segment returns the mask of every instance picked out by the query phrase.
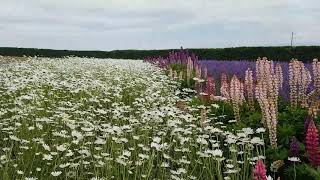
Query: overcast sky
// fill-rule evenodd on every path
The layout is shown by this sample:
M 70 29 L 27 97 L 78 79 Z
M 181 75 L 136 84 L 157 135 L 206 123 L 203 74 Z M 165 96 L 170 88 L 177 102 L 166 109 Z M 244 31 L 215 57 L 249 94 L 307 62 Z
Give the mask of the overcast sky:
M 291 31 L 295 32 L 294 45 L 320 45 L 320 0 L 314 0 L 0 0 L 0 46 L 11 47 L 23 47 L 90 50 L 137 49 L 155 49 L 178 48 L 182 45 L 187 48 L 233 47 L 238 46 L 253 46 L 290 45 Z

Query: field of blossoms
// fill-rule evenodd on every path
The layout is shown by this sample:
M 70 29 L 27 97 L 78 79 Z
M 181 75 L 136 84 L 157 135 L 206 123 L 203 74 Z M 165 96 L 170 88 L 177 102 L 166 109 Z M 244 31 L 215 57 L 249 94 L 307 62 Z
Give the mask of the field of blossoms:
M 320 161 L 319 128 L 320 120 L 319 116 L 320 104 L 320 63 L 316 57 L 307 62 L 303 62 L 296 59 L 277 61 L 271 60 L 265 57 L 257 57 L 257 61 L 233 60 L 226 61 L 212 60 L 200 60 L 196 55 L 191 53 L 187 50 L 183 49 L 179 51 L 174 51 L 169 53 L 167 57 L 151 57 L 144 60 L 163 69 L 167 72 L 168 76 L 180 83 L 181 88 L 188 88 L 195 91 L 190 101 L 186 102 L 187 105 L 200 105 L 207 106 L 215 104 L 221 107 L 216 110 L 215 115 L 224 116 L 224 125 L 227 130 L 240 130 L 244 128 L 249 128 L 256 129 L 261 127 L 265 128 L 266 132 L 262 139 L 264 143 L 264 156 L 259 157 L 252 170 L 252 177 L 254 180 L 279 179 L 320 179 Z M 208 124 L 206 124 L 206 117 L 211 117 L 208 113 L 208 108 L 204 108 L 200 113 L 200 125 L 205 128 Z M 234 124 L 226 123 L 227 122 L 234 122 Z
M 169 76 L 167 71 L 151 63 L 140 61 L 104 59 L 91 59 L 71 57 L 61 59 L 35 58 L 2 58 L 0 66 L 0 179 L 7 180 L 78 179 L 203 179 L 231 179 L 240 180 L 266 178 L 265 166 L 262 160 L 266 160 L 265 129 L 258 125 L 253 128 L 246 126 L 238 126 L 234 120 L 227 119 L 224 113 L 224 107 L 216 103 L 204 104 L 197 101 L 196 92 L 190 88 L 184 88 L 181 82 Z

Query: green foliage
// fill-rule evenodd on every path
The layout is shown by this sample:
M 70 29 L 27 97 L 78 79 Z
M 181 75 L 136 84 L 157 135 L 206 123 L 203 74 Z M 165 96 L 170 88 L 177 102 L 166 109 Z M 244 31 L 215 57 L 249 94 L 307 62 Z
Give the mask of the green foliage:
M 297 164 L 295 165 L 296 173 L 296 179 L 299 180 L 319 180 L 320 178 L 320 169 L 315 169 L 311 167 L 306 164 Z M 284 173 L 287 179 L 294 179 L 294 170 L 293 163 L 290 167 L 286 168 Z
M 304 166 L 305 169 L 304 169 L 307 174 L 313 178 L 318 180 L 319 178 L 320 180 L 320 168 L 315 169 L 310 166 L 306 164 L 301 165 Z M 304 180 L 306 176 L 306 174 L 302 174 L 304 175 Z

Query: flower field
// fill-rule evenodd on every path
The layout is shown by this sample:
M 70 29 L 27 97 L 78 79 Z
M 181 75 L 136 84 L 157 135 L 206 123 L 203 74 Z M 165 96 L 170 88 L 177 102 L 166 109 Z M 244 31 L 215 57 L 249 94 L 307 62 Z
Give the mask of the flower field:
M 261 57 L 255 62 L 240 61 L 236 62 L 199 61 L 197 57 L 183 52 L 169 54 L 169 58 L 152 58 L 144 60 L 123 60 L 68 57 L 59 59 L 30 57 L 16 58 L 1 57 L 0 80 L 0 179 L 19 179 L 23 180 L 50 179 L 171 179 L 263 180 L 272 179 L 318 179 L 320 175 L 320 160 L 318 126 L 320 122 L 318 117 L 320 84 L 320 63 L 316 61 L 306 65 L 296 59 L 286 63 L 278 63 Z
M 223 121 L 225 116 L 216 114 L 221 107 L 214 103 L 209 106 L 195 105 L 183 107 L 184 103 L 192 101 L 192 97 L 186 95 L 193 91 L 189 89 L 180 90 L 180 83 L 169 78 L 163 70 L 151 64 L 140 61 L 87 59 L 75 58 L 56 59 L 38 58 L 27 58 L 4 64 L 0 67 L 0 127 L 1 131 L 0 174 L 0 179 L 24 179 L 28 180 L 39 179 L 251 179 L 254 163 L 259 159 L 264 159 L 264 153 L 263 128 L 242 128 L 238 130 L 228 130 Z M 180 106 L 176 105 L 182 102 Z
M 311 60 L 307 63 L 294 59 L 285 62 L 281 62 L 270 60 L 265 57 L 259 58 L 254 62 L 250 61 L 237 61 L 199 60 L 197 56 L 188 52 L 188 50 L 181 49 L 179 52 L 172 52 L 166 57 L 147 58 L 145 61 L 153 64 L 167 71 L 168 76 L 180 83 L 181 88 L 189 88 L 194 90 L 193 98 L 186 104 L 208 106 L 216 103 L 220 108 L 214 113 L 217 117 L 224 116 L 223 121 L 227 130 L 237 131 L 246 128 L 256 129 L 262 127 L 267 131 L 263 137 L 264 143 L 264 157 L 259 157 L 252 170 L 252 179 L 258 180 L 273 179 L 320 179 L 320 160 L 318 124 L 320 123 L 319 115 L 320 99 L 320 62 L 316 59 Z M 200 114 L 200 125 L 204 128 L 211 123 L 205 123 L 206 117 L 211 116 L 204 109 Z M 240 175 L 239 179 L 247 179 L 247 177 L 242 178 Z M 229 123 L 234 121 L 234 125 Z

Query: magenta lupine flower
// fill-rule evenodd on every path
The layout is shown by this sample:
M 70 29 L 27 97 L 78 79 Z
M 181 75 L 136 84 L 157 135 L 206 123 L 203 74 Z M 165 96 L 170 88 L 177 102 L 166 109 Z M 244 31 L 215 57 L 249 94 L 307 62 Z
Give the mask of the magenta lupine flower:
M 306 136 L 305 144 L 306 142 L 306 147 L 308 158 L 312 166 L 316 167 L 320 165 L 320 158 L 318 149 L 319 147 L 319 137 L 317 128 L 313 120 L 311 120 L 309 124 Z
M 299 145 L 298 141 L 295 136 L 293 136 L 290 141 L 290 144 L 289 157 L 299 157 Z
M 305 118 L 304 127 L 304 134 L 306 134 L 308 129 L 309 124 L 312 119 L 313 118 L 309 115 Z
M 253 172 L 254 180 L 267 180 L 266 171 L 265 166 L 262 160 L 258 160 L 256 164 Z

